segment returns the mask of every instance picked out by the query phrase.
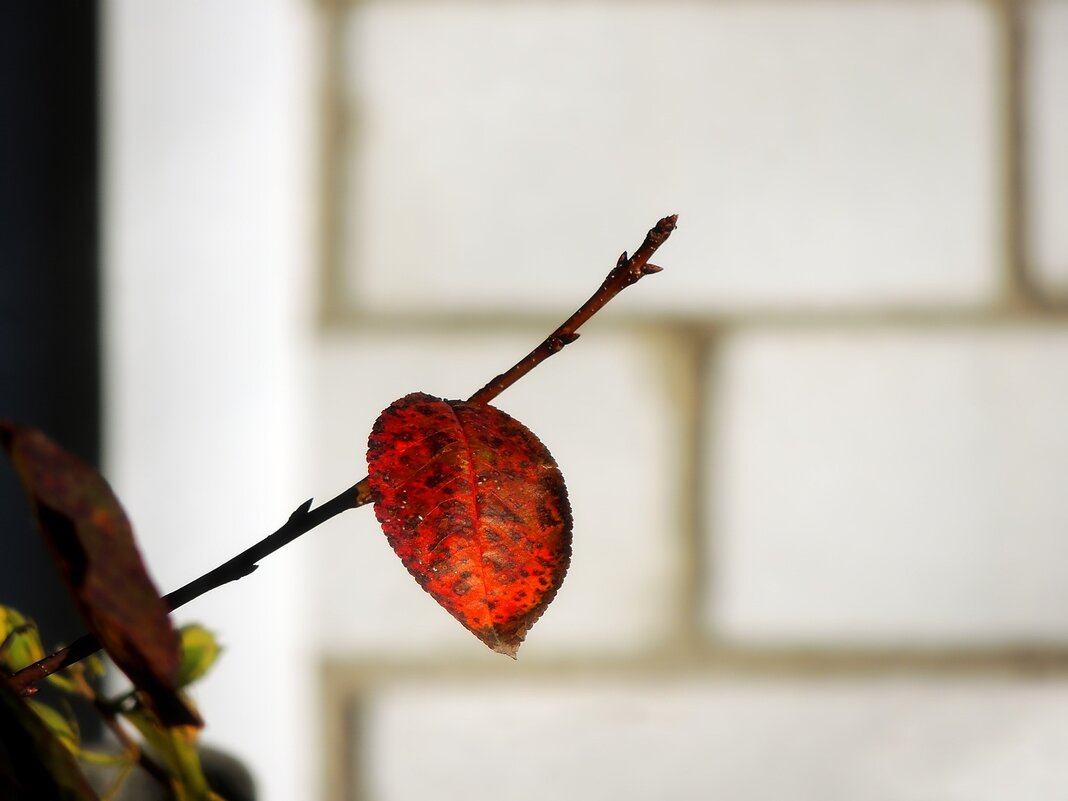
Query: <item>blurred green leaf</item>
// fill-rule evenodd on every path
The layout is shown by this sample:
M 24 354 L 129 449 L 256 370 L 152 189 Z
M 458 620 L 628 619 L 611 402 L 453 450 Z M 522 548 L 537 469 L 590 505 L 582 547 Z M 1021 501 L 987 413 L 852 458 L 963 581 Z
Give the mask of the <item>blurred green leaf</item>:
M 27 704 L 42 720 L 48 727 L 52 733 L 71 753 L 76 755 L 80 749 L 80 736 L 75 724 L 66 716 L 53 707 L 35 699 L 30 699 Z
M 117 763 L 119 767 L 115 777 L 108 788 L 101 797 L 101 801 L 115 801 L 122 790 L 124 785 L 132 770 L 136 766 L 136 761 L 128 757 L 125 762 Z
M 203 677 L 213 665 L 222 650 L 214 634 L 202 626 L 195 624 L 190 624 L 179 628 L 182 650 L 178 678 L 178 687 L 185 687 Z
M 71 694 L 92 697 L 92 681 L 103 677 L 105 673 L 105 667 L 102 659 L 95 654 L 46 677 L 47 681 L 59 689 Z
M 0 605 L 0 643 L 6 643 L 6 647 L 0 655 L 0 666 L 10 674 L 45 657 L 45 653 L 36 626 L 33 622 L 11 607 Z
M 98 801 L 76 761 L 66 746 L 54 735 L 49 727 L 24 699 L 15 693 L 6 682 L 0 681 L 0 758 L 0 798 L 4 801 Z
M 81 761 L 90 764 L 104 766 L 124 766 L 137 763 L 132 755 L 123 751 L 109 752 L 103 752 L 90 749 L 80 749 L 77 754 L 77 758 Z
M 169 609 L 152 582 L 137 549 L 131 527 L 124 510 L 105 479 L 94 468 L 72 455 L 35 428 L 0 421 L 0 444 L 5 449 L 27 493 L 40 530 L 63 579 L 86 623 L 121 670 L 148 696 L 165 725 L 199 725 L 199 719 L 181 702 L 176 683 L 179 661 L 179 639 L 169 619 Z
M 211 791 L 204 775 L 196 748 L 198 729 L 192 726 L 163 727 L 153 713 L 139 703 L 134 709 L 124 712 L 123 716 L 138 730 L 151 750 L 165 765 L 172 779 L 172 789 L 177 801 L 212 801 L 216 796 Z
M 84 668 L 89 677 L 94 678 L 102 678 L 106 672 L 106 668 L 103 659 L 99 656 L 94 654 L 87 657 L 80 663 Z

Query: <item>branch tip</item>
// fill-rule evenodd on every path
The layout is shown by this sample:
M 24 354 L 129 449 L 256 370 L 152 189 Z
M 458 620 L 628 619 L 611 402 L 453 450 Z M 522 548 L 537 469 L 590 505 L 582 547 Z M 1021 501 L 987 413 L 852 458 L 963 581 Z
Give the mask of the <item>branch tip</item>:
M 597 291 L 574 313 L 534 349 L 507 371 L 497 376 L 469 398 L 470 403 L 488 403 L 546 358 L 558 352 L 577 338 L 576 330 L 622 290 L 646 275 L 662 271 L 660 266 L 649 264 L 649 260 L 676 227 L 677 215 L 670 215 L 660 219 L 648 233 L 639 248 L 631 255 L 624 251 Z

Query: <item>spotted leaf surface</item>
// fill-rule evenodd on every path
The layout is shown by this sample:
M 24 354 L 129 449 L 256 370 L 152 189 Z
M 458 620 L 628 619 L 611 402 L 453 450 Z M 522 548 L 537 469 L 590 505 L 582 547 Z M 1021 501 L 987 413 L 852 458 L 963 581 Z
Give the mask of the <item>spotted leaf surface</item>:
M 413 393 L 397 400 L 378 417 L 369 440 L 368 458 L 375 513 L 393 549 L 418 583 L 461 623 L 494 651 L 514 657 L 529 628 L 541 616 L 561 585 L 570 560 L 572 520 L 563 478 L 547 448 L 523 425 L 495 407 Z

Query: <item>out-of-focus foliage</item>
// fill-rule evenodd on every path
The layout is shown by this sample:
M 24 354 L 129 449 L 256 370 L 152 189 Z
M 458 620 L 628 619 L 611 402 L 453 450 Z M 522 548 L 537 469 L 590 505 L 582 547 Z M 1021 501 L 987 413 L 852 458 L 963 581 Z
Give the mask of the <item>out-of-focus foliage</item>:
M 132 528 L 123 509 L 104 477 L 35 428 L 0 421 L 0 442 L 11 461 L 27 495 L 44 540 L 70 594 L 90 630 L 119 667 L 149 697 L 160 719 L 168 725 L 197 725 L 200 721 L 176 694 L 180 653 L 178 637 L 170 621 L 168 608 L 150 578 L 135 543 Z
M 3 647 L 0 651 L 0 667 L 10 674 L 41 659 L 45 656 L 36 625 L 11 607 L 0 605 L 0 643 Z
M 181 640 L 181 658 L 178 675 L 178 687 L 185 687 L 203 677 L 210 669 L 220 654 L 221 649 L 213 633 L 198 624 L 189 624 L 178 629 Z
M 136 687 L 113 699 L 100 697 L 94 683 L 106 672 L 101 658 L 92 656 L 46 678 L 52 686 L 71 696 L 71 703 L 90 703 L 119 741 L 119 750 L 108 752 L 84 748 L 70 702 L 55 703 L 21 697 L 0 679 L 0 732 L 6 749 L 0 749 L 0 798 L 4 801 L 108 801 L 116 797 L 132 770 L 139 766 L 151 771 L 179 801 L 224 801 L 209 788 L 197 752 L 198 726 L 163 726 L 146 696 Z M 13 608 L 0 606 L 0 668 L 9 675 L 46 655 L 34 623 Z M 201 625 L 189 625 L 181 628 L 181 684 L 186 687 L 207 675 L 221 650 L 213 634 Z M 107 768 L 112 777 L 100 797 L 94 793 L 79 763 Z M 181 703 L 196 712 L 191 700 L 179 693 Z
M 23 698 L 10 689 L 6 682 L 0 681 L 0 742 L 4 743 L 0 751 L 0 797 L 7 801 L 96 801 L 96 796 L 78 765 L 68 745 L 61 741 L 37 711 Z

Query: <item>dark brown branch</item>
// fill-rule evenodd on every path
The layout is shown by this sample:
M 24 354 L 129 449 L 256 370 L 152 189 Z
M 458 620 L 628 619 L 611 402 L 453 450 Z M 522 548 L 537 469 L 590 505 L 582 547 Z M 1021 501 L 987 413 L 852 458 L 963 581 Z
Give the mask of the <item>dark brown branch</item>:
M 658 272 L 662 269 L 648 261 L 676 227 L 677 215 L 671 215 L 660 220 L 649 232 L 637 251 L 629 258 L 623 253 L 598 290 L 570 317 L 533 350 L 506 372 L 499 375 L 469 398 L 469 402 L 488 403 L 550 356 L 558 352 L 578 338 L 577 329 L 625 288 L 635 283 L 645 275 Z
M 578 338 L 577 329 L 625 288 L 645 276 L 662 270 L 648 261 L 676 228 L 677 214 L 662 218 L 649 232 L 633 256 L 623 253 L 598 290 L 573 314 L 533 350 L 506 372 L 499 375 L 470 397 L 471 402 L 488 403 L 550 356 Z M 222 585 L 243 578 L 255 570 L 262 559 L 345 510 L 365 505 L 371 500 L 368 481 L 366 478 L 315 509 L 311 509 L 311 500 L 301 505 L 281 528 L 228 561 L 164 597 L 172 611 Z M 12 675 L 8 680 L 15 690 L 29 695 L 33 683 L 100 650 L 100 643 L 94 635 L 87 634 L 65 647 Z
M 301 505 L 278 530 L 211 571 L 163 597 L 172 611 L 218 587 L 248 575 L 256 569 L 261 560 L 306 533 L 346 510 L 359 507 L 371 501 L 369 487 L 365 479 L 315 509 L 311 509 L 311 500 Z M 25 693 L 32 684 L 55 672 L 75 663 L 100 650 L 101 646 L 95 635 L 86 634 L 67 646 L 13 674 L 7 681 L 17 691 Z

